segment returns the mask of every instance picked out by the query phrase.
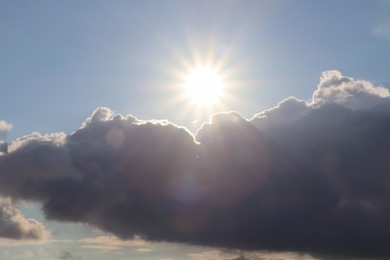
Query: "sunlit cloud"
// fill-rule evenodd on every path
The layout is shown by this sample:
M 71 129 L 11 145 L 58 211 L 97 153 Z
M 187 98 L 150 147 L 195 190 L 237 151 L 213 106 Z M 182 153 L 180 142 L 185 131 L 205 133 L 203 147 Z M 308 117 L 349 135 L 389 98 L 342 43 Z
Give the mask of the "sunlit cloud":
M 6 198 L 0 198 L 0 238 L 1 236 L 0 244 L 5 245 L 10 243 L 12 244 L 15 240 L 19 242 L 22 241 L 28 241 L 39 242 L 46 241 L 50 237 L 50 233 L 45 228 L 42 224 L 34 219 L 23 216 L 19 209 L 14 205 L 10 199 Z

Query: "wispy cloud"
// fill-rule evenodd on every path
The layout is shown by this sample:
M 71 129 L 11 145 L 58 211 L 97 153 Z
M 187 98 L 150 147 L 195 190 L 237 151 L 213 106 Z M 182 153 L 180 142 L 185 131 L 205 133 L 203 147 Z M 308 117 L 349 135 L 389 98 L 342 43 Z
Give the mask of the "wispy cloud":
M 386 22 L 388 23 L 383 23 L 376 26 L 373 30 L 373 34 L 384 38 L 386 39 L 390 39 L 390 22 Z

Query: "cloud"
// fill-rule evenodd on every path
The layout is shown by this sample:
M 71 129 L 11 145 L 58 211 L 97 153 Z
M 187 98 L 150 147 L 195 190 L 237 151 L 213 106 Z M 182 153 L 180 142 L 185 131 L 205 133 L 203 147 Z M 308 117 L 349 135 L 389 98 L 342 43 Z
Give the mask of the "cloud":
M 98 108 L 79 129 L 70 135 L 59 133 L 43 136 L 37 133 L 17 139 L 9 145 L 9 152 L 0 156 L 0 193 L 15 199 L 42 202 L 42 211 L 48 219 L 84 223 L 114 234 L 122 239 L 132 239 L 136 236 L 143 240 L 177 242 L 243 250 L 261 250 L 279 252 L 296 252 L 326 259 L 338 257 L 389 258 L 390 219 L 390 170 L 388 149 L 390 145 L 390 106 L 389 91 L 381 86 L 375 86 L 370 82 L 347 77 L 336 71 L 324 72 L 310 102 L 305 102 L 293 97 L 287 98 L 275 107 L 257 114 L 249 121 L 236 112 L 216 114 L 193 135 L 185 129 L 165 121 L 144 121 L 131 116 L 116 115 L 107 108 Z M 86 243 L 90 247 L 102 246 L 102 243 Z M 110 243 L 113 248 L 123 246 Z
M 147 253 L 153 251 L 149 248 L 138 248 L 136 251 L 140 253 Z
M 388 102 L 388 98 L 390 97 L 390 93 L 388 89 L 382 86 L 375 86 L 371 83 L 367 81 L 354 79 L 343 75 L 338 71 L 333 70 L 322 73 L 321 79 L 317 89 L 313 94 L 312 102 L 311 105 L 316 107 L 321 106 L 327 103 L 336 103 L 351 108 L 357 109 L 379 105 L 382 102 Z
M 28 219 L 24 217 L 18 209 L 14 207 L 14 206 L 9 199 L 0 198 L 0 237 L 8 239 L 19 240 L 31 240 L 40 241 L 48 239 L 49 234 L 42 224 L 33 219 Z
M 118 250 L 124 247 L 133 246 L 143 246 L 147 245 L 147 242 L 137 237 L 131 240 L 122 240 L 114 236 L 98 236 L 100 237 L 85 238 L 78 241 L 84 244 L 80 246 L 83 248 L 86 248 L 102 250 L 103 251 Z M 142 248 L 142 250 L 137 250 L 140 252 L 146 252 L 147 248 Z
M 6 136 L 11 130 L 12 128 L 12 124 L 10 124 L 3 120 L 0 120 L 0 138 L 2 138 Z
M 41 247 L 38 248 L 34 250 L 24 250 L 19 254 L 14 256 L 17 258 L 24 259 L 47 259 L 66 260 L 79 260 L 84 259 L 80 256 L 76 256 L 72 254 L 72 253 L 68 251 L 58 250 L 54 249 L 54 250 Z M 8 259 L 11 254 L 10 254 L 3 255 Z
M 187 254 L 191 259 L 196 260 L 207 260 L 211 259 L 216 260 L 273 260 L 277 259 L 284 260 L 314 260 L 316 259 L 306 254 L 300 254 L 288 252 L 268 252 L 266 251 L 262 252 L 258 251 L 244 252 L 225 251 L 213 250 L 209 250 L 207 251 L 199 252 L 195 253 L 191 253 Z
M 189 253 L 188 255 L 191 259 L 196 260 L 203 260 L 212 259 L 217 260 L 228 259 L 233 260 L 231 259 L 236 259 L 235 256 L 236 255 L 228 254 L 224 254 L 221 252 L 217 250 L 209 250 L 211 251 L 206 251 L 198 253 Z

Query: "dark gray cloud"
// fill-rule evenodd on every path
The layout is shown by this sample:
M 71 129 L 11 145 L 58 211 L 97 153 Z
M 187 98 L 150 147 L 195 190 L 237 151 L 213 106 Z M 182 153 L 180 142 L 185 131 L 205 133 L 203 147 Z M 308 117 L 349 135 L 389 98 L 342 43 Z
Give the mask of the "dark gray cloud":
M 235 112 L 216 114 L 193 135 L 185 129 L 164 121 L 143 121 L 131 116 L 114 115 L 108 108 L 98 108 L 77 131 L 70 135 L 56 134 L 42 136 L 38 134 L 23 137 L 10 144 L 9 153 L 0 156 L 0 193 L 14 198 L 42 202 L 44 215 L 49 219 L 87 223 L 123 238 L 132 238 L 135 234 L 152 241 L 170 241 L 248 250 L 291 251 L 310 254 L 323 258 L 336 257 L 389 258 L 390 220 L 390 158 L 388 151 L 390 144 L 390 102 L 388 91 L 382 87 L 375 87 L 371 83 L 346 77 L 335 71 L 325 72 L 311 102 L 307 103 L 294 98 L 288 98 L 273 108 L 260 113 L 248 120 Z
M 28 219 L 24 217 L 21 213 L 12 203 L 9 199 L 0 198 L 0 237 L 4 238 L 20 240 L 44 240 L 48 237 L 48 233 L 42 224 L 33 219 Z

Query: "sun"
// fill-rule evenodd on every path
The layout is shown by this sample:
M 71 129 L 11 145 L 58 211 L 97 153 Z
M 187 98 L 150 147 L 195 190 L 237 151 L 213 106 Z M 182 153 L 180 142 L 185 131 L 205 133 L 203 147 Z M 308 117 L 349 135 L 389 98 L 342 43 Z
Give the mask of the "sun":
M 223 86 L 223 82 L 219 74 L 215 71 L 211 69 L 207 68 L 200 68 L 191 72 L 188 76 L 185 81 L 185 85 L 189 98 L 193 100 L 196 103 L 202 105 L 211 105 L 219 100 L 222 94 Z

